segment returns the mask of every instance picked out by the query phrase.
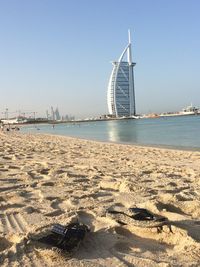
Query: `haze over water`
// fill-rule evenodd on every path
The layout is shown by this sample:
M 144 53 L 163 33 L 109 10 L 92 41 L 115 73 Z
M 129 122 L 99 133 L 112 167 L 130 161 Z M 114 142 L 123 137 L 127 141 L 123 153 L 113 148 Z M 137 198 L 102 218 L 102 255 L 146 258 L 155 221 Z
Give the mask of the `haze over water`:
M 68 136 L 77 137 L 92 140 L 104 141 L 109 142 L 124 143 L 145 145 L 168 146 L 176 148 L 191 149 L 200 150 L 200 116 L 180 116 L 178 117 L 170 117 L 150 119 L 105 121 L 88 122 L 56 124 L 54 129 L 51 125 L 33 125 L 27 126 L 22 129 L 23 132 L 37 132 Z

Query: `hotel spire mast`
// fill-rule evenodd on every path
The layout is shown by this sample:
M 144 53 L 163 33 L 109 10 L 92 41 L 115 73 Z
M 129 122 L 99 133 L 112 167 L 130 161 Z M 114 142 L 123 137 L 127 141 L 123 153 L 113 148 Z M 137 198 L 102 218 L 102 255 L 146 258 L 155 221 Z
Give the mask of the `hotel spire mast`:
M 129 70 L 129 88 L 130 104 L 130 116 L 135 116 L 136 114 L 135 99 L 134 82 L 133 68 L 135 65 L 135 63 L 132 63 L 132 59 L 131 42 L 131 34 L 129 29 L 128 31 L 128 35 L 129 45 L 127 53 L 128 58 Z

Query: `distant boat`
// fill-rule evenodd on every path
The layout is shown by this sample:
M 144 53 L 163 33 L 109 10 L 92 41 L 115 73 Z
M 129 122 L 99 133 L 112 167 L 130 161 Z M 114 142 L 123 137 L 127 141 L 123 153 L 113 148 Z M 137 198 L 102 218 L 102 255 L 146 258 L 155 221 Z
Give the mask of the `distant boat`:
M 190 105 L 185 108 L 184 107 L 180 113 L 180 115 L 193 115 L 200 114 L 200 109 L 196 107 L 191 104 L 192 105 Z

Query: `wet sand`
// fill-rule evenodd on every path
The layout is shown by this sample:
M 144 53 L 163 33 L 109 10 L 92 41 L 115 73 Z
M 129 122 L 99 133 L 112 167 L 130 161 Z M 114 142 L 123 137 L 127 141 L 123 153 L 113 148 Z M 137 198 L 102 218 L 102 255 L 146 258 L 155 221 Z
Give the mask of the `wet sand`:
M 27 134 L 12 132 L 0 133 L 0 266 L 132 266 L 200 266 L 200 152 L 187 151 L 104 143 L 66 137 L 37 134 Z M 61 253 L 36 241 L 41 232 L 55 223 L 66 224 L 77 220 L 88 225 L 91 229 L 78 249 L 70 257 L 65 253 Z M 124 208 L 135 207 L 145 208 L 154 213 L 167 217 L 172 223 L 172 233 L 166 225 L 160 234 L 155 228 L 149 229 L 131 225 L 121 225 L 113 219 L 106 217 L 106 209 L 120 207 Z

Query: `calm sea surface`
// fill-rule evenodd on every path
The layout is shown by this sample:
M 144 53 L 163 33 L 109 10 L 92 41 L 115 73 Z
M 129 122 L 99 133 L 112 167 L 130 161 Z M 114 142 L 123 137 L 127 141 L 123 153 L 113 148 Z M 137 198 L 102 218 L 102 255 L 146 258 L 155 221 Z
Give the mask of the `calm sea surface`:
M 200 116 L 186 116 L 170 117 L 150 119 L 124 120 L 89 122 L 56 124 L 54 129 L 51 125 L 36 125 L 27 126 L 22 129 L 23 132 L 37 132 L 76 137 L 92 140 L 96 140 L 110 142 L 146 145 L 166 146 L 183 149 L 200 150 Z

